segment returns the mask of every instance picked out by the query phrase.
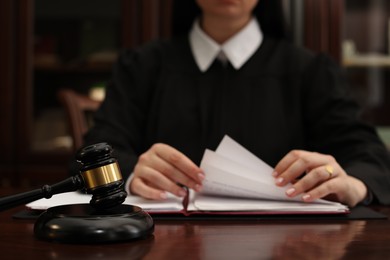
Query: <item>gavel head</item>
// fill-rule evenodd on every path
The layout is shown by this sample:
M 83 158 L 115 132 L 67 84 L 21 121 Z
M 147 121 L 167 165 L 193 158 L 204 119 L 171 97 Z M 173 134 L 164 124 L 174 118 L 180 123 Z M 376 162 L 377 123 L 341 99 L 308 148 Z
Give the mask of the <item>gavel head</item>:
M 86 193 L 92 194 L 92 198 L 90 202 L 91 206 L 97 209 L 104 209 L 116 206 L 122 204 L 126 198 L 127 194 L 124 190 L 122 176 L 116 159 L 112 155 L 112 147 L 106 143 L 98 143 L 96 144 L 90 145 L 83 148 L 77 153 L 76 158 L 78 162 L 82 164 L 80 171 L 80 175 L 83 180 Z

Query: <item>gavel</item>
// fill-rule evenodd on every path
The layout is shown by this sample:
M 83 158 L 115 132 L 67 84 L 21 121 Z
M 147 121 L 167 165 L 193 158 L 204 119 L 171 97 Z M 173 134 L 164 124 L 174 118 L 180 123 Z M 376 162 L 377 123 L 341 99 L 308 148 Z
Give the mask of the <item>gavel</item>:
M 116 159 L 112 155 L 113 150 L 111 146 L 106 143 L 99 143 L 83 147 L 76 155 L 76 159 L 81 165 L 79 173 L 53 185 L 44 185 L 42 188 L 22 193 L 0 198 L 0 211 L 4 210 L 34 201 L 43 198 L 48 199 L 57 194 L 73 191 L 80 190 L 88 194 L 93 194 L 89 204 L 97 210 L 101 210 L 111 208 L 121 204 L 125 201 L 127 194 L 124 190 L 122 176 Z

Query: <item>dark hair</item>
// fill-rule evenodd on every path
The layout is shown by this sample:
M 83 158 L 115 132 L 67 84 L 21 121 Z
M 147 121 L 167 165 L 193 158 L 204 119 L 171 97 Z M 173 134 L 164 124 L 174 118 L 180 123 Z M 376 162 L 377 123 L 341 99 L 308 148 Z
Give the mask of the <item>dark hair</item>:
M 287 38 L 289 37 L 284 15 L 283 8 L 281 0 L 259 0 L 259 1 L 253 12 L 257 18 L 264 34 L 271 37 L 278 38 Z M 172 35 L 179 35 L 188 32 L 191 27 L 193 22 L 195 18 L 201 14 L 201 11 L 194 0 L 174 0 L 173 3 L 172 30 Z

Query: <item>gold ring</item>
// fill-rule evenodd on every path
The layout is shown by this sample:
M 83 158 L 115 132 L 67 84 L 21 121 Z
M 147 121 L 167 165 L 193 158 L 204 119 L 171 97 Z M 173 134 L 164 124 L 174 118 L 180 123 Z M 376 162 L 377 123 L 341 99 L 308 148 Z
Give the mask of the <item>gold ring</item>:
M 333 168 L 331 165 L 326 165 L 325 168 L 329 175 L 329 179 L 332 178 L 334 169 Z

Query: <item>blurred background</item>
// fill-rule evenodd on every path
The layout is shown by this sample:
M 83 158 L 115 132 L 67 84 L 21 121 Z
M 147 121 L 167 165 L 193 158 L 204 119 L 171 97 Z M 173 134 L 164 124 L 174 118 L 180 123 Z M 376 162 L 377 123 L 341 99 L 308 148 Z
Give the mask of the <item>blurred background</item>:
M 74 138 L 71 133 L 67 112 L 57 93 L 62 89 L 70 89 L 91 99 L 100 102 L 104 97 L 104 89 L 110 77 L 112 64 L 122 48 L 134 48 L 150 40 L 171 37 L 174 25 L 172 20 L 175 0 L 0 0 L 0 7 L 0 173 L 0 187 L 18 186 L 29 187 L 55 182 L 67 178 L 67 164 L 74 152 Z M 390 146 L 390 91 L 388 84 L 390 77 L 390 2 L 385 0 L 280 0 L 283 5 L 284 12 L 291 35 L 291 39 L 295 44 L 309 48 L 316 52 L 326 52 L 343 67 L 356 99 L 363 107 L 363 117 L 377 128 L 381 137 Z M 176 0 L 182 3 L 188 0 Z

